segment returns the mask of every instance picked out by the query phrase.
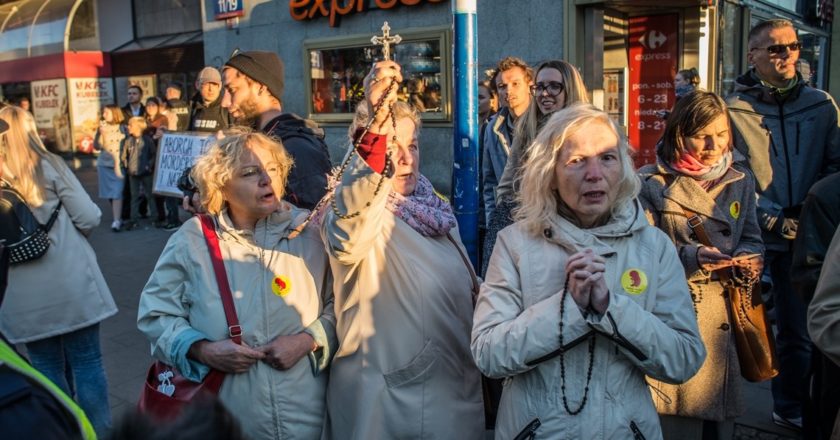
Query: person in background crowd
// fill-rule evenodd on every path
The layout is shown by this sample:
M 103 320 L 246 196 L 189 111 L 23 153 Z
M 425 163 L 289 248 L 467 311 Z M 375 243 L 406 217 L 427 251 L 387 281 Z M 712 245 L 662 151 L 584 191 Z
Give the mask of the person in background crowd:
M 639 172 L 643 184 L 639 198 L 652 225 L 662 230 L 675 244 L 688 284 L 701 335 L 707 352 L 706 360 L 697 374 L 684 384 L 675 385 L 650 380 L 654 401 L 662 418 L 664 439 L 704 439 L 704 421 L 710 421 L 706 438 L 731 439 L 734 431 L 734 419 L 745 412 L 741 376 L 733 328 L 726 299 L 726 287 L 714 269 L 720 264 L 740 255 L 758 254 L 757 258 L 743 260 L 735 268 L 743 279 L 758 278 L 761 273 L 763 247 L 755 210 L 754 179 L 746 164 L 736 161 L 744 158 L 732 151 L 730 127 L 726 105 L 723 100 L 712 92 L 696 91 L 684 96 L 677 102 L 668 120 L 661 140 L 657 147 L 657 163 L 642 167 Z M 701 244 L 683 209 L 696 213 L 712 245 Z
M 539 423 L 535 437 L 548 439 L 639 438 L 662 438 L 658 419 L 645 377 L 677 383 L 690 379 L 703 363 L 705 353 L 675 247 L 662 232 L 649 225 L 636 198 L 639 188 L 627 142 L 607 114 L 588 104 L 575 104 L 554 113 L 537 136 L 524 163 L 515 224 L 501 231 L 475 308 L 471 348 L 478 367 L 489 377 L 506 378 L 495 429 L 495 439 L 510 439 Z
M 123 140 L 127 133 L 123 123 L 123 112 L 116 105 L 107 105 L 102 112 L 102 119 L 94 138 L 94 148 L 100 152 L 97 161 L 97 171 L 99 187 L 99 197 L 109 200 L 112 212 L 112 219 L 111 228 L 114 232 L 118 232 L 122 229 L 121 215 L 123 207 L 123 201 L 125 178 L 121 160 L 122 154 L 121 149 Z
M 233 124 L 227 108 L 222 107 L 221 75 L 217 69 L 208 66 L 201 70 L 196 80 L 195 85 L 197 92 L 191 102 L 189 131 L 206 132 L 216 132 L 226 129 Z
M 530 88 L 533 84 L 534 73 L 530 66 L 521 59 L 514 57 L 507 57 L 498 62 L 495 80 L 502 107 L 500 111 L 490 119 L 485 129 L 481 175 L 483 190 L 482 197 L 484 205 L 486 221 L 488 222 L 496 206 L 495 195 L 496 186 L 503 173 L 509 154 L 516 120 L 527 111 L 531 101 Z
M 808 329 L 815 345 L 833 365 L 831 370 L 822 370 L 823 374 L 840 369 L 840 227 L 835 232 L 825 255 L 825 261 L 811 302 L 808 309 Z M 838 394 L 837 375 L 828 383 L 822 383 L 823 387 L 814 390 L 825 395 L 821 403 L 828 404 L 819 408 L 821 410 L 819 414 L 820 436 L 815 438 L 828 438 L 835 439 L 840 437 L 840 414 L 837 410 L 837 398 Z
M 142 88 L 139 85 L 133 84 L 128 86 L 127 93 L 127 104 L 121 108 L 124 114 L 124 120 L 127 121 L 132 117 L 141 116 L 141 117 L 145 115 L 145 108 L 142 102 L 143 92 Z
M 107 380 L 102 363 L 99 338 L 100 322 L 117 313 L 117 308 L 97 262 L 94 251 L 84 236 L 99 224 L 101 213 L 62 158 L 47 151 L 40 139 L 33 116 L 17 107 L 8 107 L 0 110 L 0 116 L 10 127 L 0 144 L 4 159 L 3 178 L 21 194 L 40 223 L 45 224 L 60 202 L 57 220 L 49 231 L 50 247 L 41 258 L 12 266 L 9 275 L 8 287 L 0 312 L 0 332 L 13 344 L 24 344 L 32 365 L 69 396 L 73 396 L 90 420 L 98 435 L 105 435 L 112 425 Z
M 31 112 L 31 103 L 29 98 L 25 96 L 23 96 L 17 101 L 17 105 L 24 110 L 27 111 Z
M 318 439 L 324 426 L 327 370 L 336 347 L 334 308 L 328 259 L 316 228 L 306 228 L 298 237 L 290 238 L 292 231 L 306 218 L 307 212 L 282 200 L 285 182 L 293 162 L 280 143 L 261 133 L 230 133 L 199 158 L 192 170 L 205 212 L 212 216 L 242 332 L 240 346 L 231 339 L 205 238 L 198 217 L 191 218 L 169 239 L 141 295 L 138 313 L 138 328 L 150 341 L 154 357 L 174 367 L 189 380 L 201 381 L 212 367 L 226 374 L 218 397 L 238 421 L 248 439 Z
M 420 118 L 418 111 L 405 102 L 397 102 L 397 88 L 385 95 L 393 81 L 402 82 L 401 67 L 392 61 L 377 62 L 365 79 L 365 102 L 358 107 L 350 132 L 352 140 L 361 142 L 336 187 L 334 203 L 326 206 L 321 231 L 333 272 L 339 348 L 331 368 L 327 396 L 328 418 L 322 438 L 342 440 L 425 438 L 446 439 L 484 439 L 485 433 L 480 375 L 470 359 L 469 345 L 473 292 L 477 284 L 459 237 L 453 210 L 447 201 L 436 194 L 430 182 L 419 172 L 420 148 L 418 141 Z M 370 109 L 382 100 L 382 111 L 372 115 Z M 368 134 L 358 140 L 370 120 L 374 121 Z M 388 108 L 393 108 L 393 123 L 388 117 Z
M 169 119 L 167 115 L 161 112 L 165 107 L 162 101 L 156 97 L 151 97 L 146 100 L 145 110 L 146 112 L 145 117 L 147 125 L 144 135 L 153 139 L 157 148 L 164 131 L 169 126 Z M 162 228 L 166 226 L 165 205 L 165 197 L 150 193 L 155 206 L 156 217 L 154 223 L 155 228 Z M 155 164 L 157 159 L 154 159 Z
M 173 82 L 168 84 L 165 90 L 165 95 L 167 111 L 169 120 L 168 131 L 179 132 L 185 131 L 189 128 L 190 118 L 190 110 L 188 105 L 181 99 L 182 93 L 181 85 Z M 176 197 L 165 197 L 164 202 L 166 210 L 166 223 L 163 228 L 168 231 L 172 231 L 178 229 L 181 224 L 179 213 L 179 208 L 181 204 L 181 199 Z
M 327 178 L 331 165 L 327 146 L 324 141 L 324 132 L 313 122 L 283 111 L 282 98 L 284 87 L 284 65 L 276 53 L 259 51 L 238 52 L 226 62 L 222 70 L 225 92 L 222 105 L 229 110 L 230 114 L 240 124 L 252 127 L 281 140 L 286 150 L 293 157 L 294 165 L 288 178 L 285 199 L 303 209 L 313 209 L 326 192 Z
M 840 169 L 840 131 L 836 104 L 827 93 L 807 86 L 795 69 L 802 45 L 791 22 L 779 18 L 758 23 L 749 33 L 747 58 L 753 67 L 736 80 L 734 93 L 727 98 L 735 146 L 747 159 L 756 179 L 758 221 L 762 229 L 762 238 L 767 251 L 766 260 L 771 279 L 777 330 L 776 345 L 780 369 L 779 375 L 772 379 L 773 417 L 775 424 L 796 429 L 801 428 L 802 406 L 808 386 L 806 382 L 810 364 L 810 341 L 807 333 L 805 304 L 793 291 L 790 278 L 793 241 L 797 233 L 801 205 L 809 188 L 820 178 Z
M 491 80 L 484 80 L 479 82 L 478 87 L 479 115 L 479 124 L 482 128 L 493 115 L 498 111 L 498 96 L 495 89 L 491 85 Z M 481 129 L 479 133 L 481 134 Z
M 139 226 L 141 196 L 140 187 L 142 187 L 148 201 L 151 197 L 154 163 L 157 149 L 154 140 L 144 133 L 148 127 L 145 119 L 141 117 L 132 117 L 128 122 L 128 136 L 124 139 L 122 149 L 122 160 L 131 188 L 131 193 L 133 197 L 130 202 L 131 206 L 131 221 L 126 225 L 126 229 L 130 230 Z M 156 208 L 154 203 L 149 204 L 152 217 L 157 217 Z
M 674 80 L 675 94 L 676 100 L 678 100 L 684 96 L 696 90 L 700 82 L 700 77 L 697 69 L 693 67 L 689 69 L 679 70 L 675 76 Z
M 811 303 L 823 267 L 827 263 L 828 248 L 834 234 L 840 224 L 840 171 L 822 179 L 813 185 L 806 196 L 800 216 L 800 230 L 794 242 L 792 259 L 791 280 L 794 290 L 806 304 Z M 814 341 L 812 349 L 809 395 L 807 403 L 803 409 L 803 424 L 802 437 L 809 439 L 828 440 L 832 433 L 835 418 L 840 408 L 840 366 L 827 357 L 819 347 L 814 328 L 812 318 L 809 318 L 809 331 Z M 822 299 L 831 300 L 830 295 Z M 809 313 L 813 313 L 814 309 L 809 308 Z M 833 295 L 840 295 L 839 291 Z

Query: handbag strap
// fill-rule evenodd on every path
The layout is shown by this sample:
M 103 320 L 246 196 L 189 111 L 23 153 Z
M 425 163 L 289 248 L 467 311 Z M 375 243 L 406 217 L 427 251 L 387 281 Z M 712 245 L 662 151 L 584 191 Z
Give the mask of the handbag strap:
M 480 291 L 480 287 L 477 276 L 472 265 L 458 244 L 454 239 L 448 231 L 446 235 L 450 242 L 454 245 L 460 256 L 463 262 L 467 268 L 470 274 L 472 283 L 472 298 L 473 306 L 475 306 L 477 297 Z
M 214 223 L 210 215 L 202 214 L 198 216 L 200 220 L 204 237 L 208 247 L 224 310 L 229 330 L 229 335 L 236 344 L 241 344 L 241 340 L 242 330 L 238 320 L 224 264 Z

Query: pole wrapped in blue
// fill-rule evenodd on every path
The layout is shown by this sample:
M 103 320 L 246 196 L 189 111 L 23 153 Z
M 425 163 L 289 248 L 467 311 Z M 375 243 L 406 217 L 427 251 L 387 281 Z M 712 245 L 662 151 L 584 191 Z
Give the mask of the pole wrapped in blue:
M 477 87 L 477 31 L 476 8 L 477 0 L 452 0 L 454 35 L 453 39 L 454 71 L 454 141 L 452 199 L 462 241 L 474 266 L 478 267 L 478 224 L 478 209 L 479 205 L 478 182 L 479 175 L 478 164 L 478 110 Z

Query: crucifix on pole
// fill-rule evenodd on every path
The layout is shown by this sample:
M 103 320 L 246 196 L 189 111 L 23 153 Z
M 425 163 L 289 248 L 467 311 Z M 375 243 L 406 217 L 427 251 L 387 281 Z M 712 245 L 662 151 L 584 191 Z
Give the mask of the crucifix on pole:
M 399 44 L 402 40 L 401 35 L 395 35 L 391 36 L 390 33 L 391 28 L 386 20 L 381 29 L 383 33 L 382 36 L 376 35 L 371 38 L 371 43 L 375 45 L 381 45 L 382 47 L 383 61 L 391 59 L 391 44 Z

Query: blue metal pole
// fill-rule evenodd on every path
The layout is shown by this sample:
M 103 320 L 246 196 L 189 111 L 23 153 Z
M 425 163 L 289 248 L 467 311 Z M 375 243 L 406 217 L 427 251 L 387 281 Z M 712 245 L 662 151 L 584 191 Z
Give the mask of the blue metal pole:
M 478 137 L 477 62 L 476 37 L 477 31 L 476 8 L 477 0 L 452 0 L 454 35 L 453 41 L 454 69 L 454 155 L 452 192 L 454 209 L 462 241 L 474 266 L 478 264 L 478 220 Z

